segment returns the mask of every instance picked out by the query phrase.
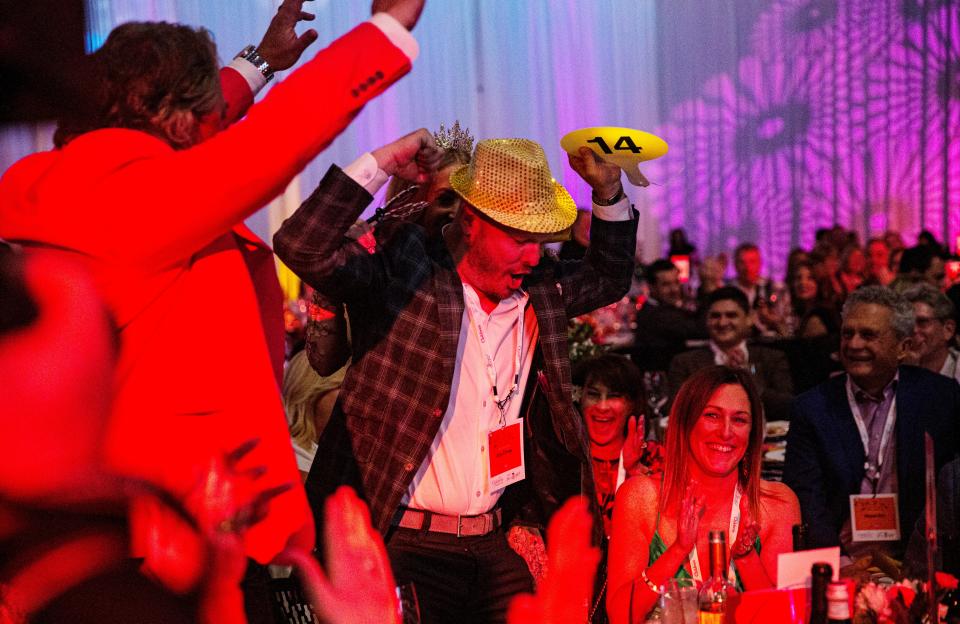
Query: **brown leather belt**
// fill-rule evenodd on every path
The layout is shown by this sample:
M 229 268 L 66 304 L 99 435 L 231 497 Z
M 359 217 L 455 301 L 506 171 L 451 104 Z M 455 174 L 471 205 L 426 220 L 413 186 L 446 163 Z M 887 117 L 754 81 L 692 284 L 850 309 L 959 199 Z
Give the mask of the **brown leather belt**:
M 459 537 L 468 536 L 482 536 L 498 529 L 501 525 L 501 509 L 498 508 L 490 512 L 472 516 L 462 515 L 453 516 L 406 508 L 400 515 L 399 519 L 395 524 L 400 527 L 455 535 Z

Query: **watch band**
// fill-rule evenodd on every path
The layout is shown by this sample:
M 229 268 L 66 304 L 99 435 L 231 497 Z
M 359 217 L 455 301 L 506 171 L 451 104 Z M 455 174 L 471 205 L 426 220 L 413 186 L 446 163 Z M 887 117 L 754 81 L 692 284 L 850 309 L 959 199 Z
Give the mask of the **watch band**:
M 264 76 L 265 80 L 269 82 L 274 76 L 274 70 L 265 59 L 262 58 L 254 45 L 248 45 L 239 53 L 235 57 L 249 62 Z
M 625 195 L 622 183 L 617 192 L 612 197 L 605 199 L 597 196 L 596 192 L 592 192 L 592 199 L 593 203 L 599 206 L 611 206 L 621 201 Z

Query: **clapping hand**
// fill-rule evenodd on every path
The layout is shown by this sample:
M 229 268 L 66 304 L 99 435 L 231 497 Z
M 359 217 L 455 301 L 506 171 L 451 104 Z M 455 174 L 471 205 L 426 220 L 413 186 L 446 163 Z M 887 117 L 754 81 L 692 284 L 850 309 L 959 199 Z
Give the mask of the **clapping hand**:
M 676 543 L 686 552 L 690 551 L 696 545 L 699 529 L 699 523 L 705 512 L 706 507 L 703 496 L 697 493 L 699 485 L 695 480 L 691 480 L 686 489 L 681 503 L 679 516 L 677 524 L 677 534 Z
M 318 34 L 314 29 L 310 29 L 298 36 L 295 31 L 296 24 L 300 21 L 312 21 L 315 16 L 310 13 L 302 11 L 303 0 L 284 0 L 269 25 L 257 49 L 258 53 L 269 65 L 271 69 L 278 71 L 289 69 L 297 62 L 307 47 L 317 40 Z
M 509 624 L 520 624 L 530 622 L 538 622 L 546 624 L 579 623 L 586 621 L 593 589 L 593 581 L 600 556 L 599 549 L 591 545 L 591 530 L 593 521 L 583 498 L 574 498 L 567 501 L 553 517 L 547 531 L 549 570 L 535 595 L 521 594 L 512 601 L 509 607 L 507 620 Z
M 756 539 L 760 531 L 760 526 L 758 520 L 753 518 L 751 508 L 749 504 L 747 496 L 742 496 L 740 503 L 741 520 L 736 538 L 730 547 L 730 553 L 732 558 L 739 558 L 747 555 L 753 550 Z
M 341 487 L 327 499 L 325 506 L 325 540 L 327 570 L 323 570 L 312 555 L 301 550 L 286 550 L 279 559 L 296 567 L 311 605 L 322 621 L 338 624 L 369 624 L 395 623 L 399 622 L 399 607 L 394 580 L 384 544 L 379 534 L 373 529 L 366 506 L 349 487 Z
M 624 470 L 629 478 L 644 473 L 644 468 L 641 463 L 642 454 L 645 447 L 643 417 L 629 416 L 627 423 L 627 435 L 622 449 Z

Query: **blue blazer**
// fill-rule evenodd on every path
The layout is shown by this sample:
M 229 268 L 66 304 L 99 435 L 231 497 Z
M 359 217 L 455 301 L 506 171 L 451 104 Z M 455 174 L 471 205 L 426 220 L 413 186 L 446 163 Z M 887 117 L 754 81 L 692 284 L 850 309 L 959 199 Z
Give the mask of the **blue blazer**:
M 859 493 L 864 473 L 865 452 L 846 395 L 846 374 L 831 379 L 798 396 L 793 403 L 788 437 L 783 481 L 797 493 L 804 522 L 809 525 L 808 542 L 811 548 L 839 545 L 840 529 L 849 516 L 849 495 Z M 937 471 L 953 458 L 960 447 L 960 387 L 956 381 L 917 367 L 901 366 L 896 394 L 897 416 L 895 428 L 898 494 L 902 551 L 924 506 L 924 430 L 933 436 Z

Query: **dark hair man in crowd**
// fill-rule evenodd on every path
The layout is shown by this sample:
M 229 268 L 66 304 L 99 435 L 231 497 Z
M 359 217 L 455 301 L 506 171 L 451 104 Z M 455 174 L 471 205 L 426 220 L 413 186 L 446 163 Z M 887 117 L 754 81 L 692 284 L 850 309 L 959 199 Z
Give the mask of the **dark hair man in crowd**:
M 683 307 L 683 293 L 678 270 L 668 259 L 659 259 L 648 266 L 645 275 L 650 294 L 643 306 L 637 314 L 633 360 L 644 371 L 664 371 L 668 369 L 671 359 L 686 348 L 686 341 L 708 338 L 703 319 Z
M 778 326 L 782 324 L 780 309 L 783 295 L 783 287 L 774 283 L 772 279 L 762 277 L 762 256 L 758 246 L 750 241 L 737 246 L 734 253 L 734 264 L 736 275 L 731 285 L 741 290 L 746 296 L 750 309 L 757 310 L 757 314 L 750 318 L 759 335 L 774 336 L 778 334 Z
M 784 480 L 799 497 L 804 522 L 808 524 L 810 547 L 841 546 L 844 557 L 855 560 L 879 550 L 899 558 L 924 505 L 924 431 L 933 437 L 938 470 L 957 453 L 960 430 L 960 387 L 954 380 L 920 368 L 900 365 L 915 327 L 913 306 L 895 291 L 879 286 L 867 286 L 852 292 L 843 306 L 840 357 L 846 373 L 825 382 L 795 399 L 787 441 Z M 867 515 L 889 517 L 888 527 L 867 531 L 852 520 L 851 503 L 857 508 L 857 518 Z
M 278 391 L 283 359 L 281 294 L 270 249 L 241 223 L 280 192 L 299 171 L 347 126 L 364 105 L 409 71 L 417 46 L 408 31 L 418 20 L 424 0 L 375 0 L 373 17 L 320 52 L 280 84 L 238 124 L 219 132 L 225 121 L 235 120 L 252 100 L 251 76 L 265 82 L 274 70 L 290 67 L 317 33 L 296 36 L 293 26 L 304 17 L 301 0 L 284 0 L 272 25 L 279 29 L 276 45 L 244 50 L 240 64 L 220 78 L 215 47 L 208 31 L 168 23 L 130 23 L 118 26 L 92 58 L 94 111 L 89 117 L 62 122 L 57 133 L 58 149 L 28 156 L 11 167 L 0 181 L 0 235 L 25 246 L 59 250 L 87 266 L 118 328 L 119 349 L 115 396 L 105 436 L 104 465 L 118 474 L 147 481 L 178 497 L 186 497 L 211 466 L 253 439 L 259 440 L 227 484 L 236 492 L 277 491 L 262 520 L 242 532 L 243 552 L 264 564 L 290 545 L 310 549 L 314 530 L 305 496 L 298 480 Z M 195 585 L 205 564 L 199 531 L 149 497 L 137 497 L 131 506 L 132 554 L 169 587 L 181 592 Z M 214 292 L 229 293 L 229 314 L 220 315 L 217 330 L 212 332 L 196 307 Z M 201 498 L 181 501 L 206 531 L 203 507 L 208 503 Z
M 778 350 L 747 343 L 751 334 L 753 315 L 745 294 L 738 287 L 726 286 L 713 291 L 708 297 L 706 305 L 706 325 L 710 341 L 709 347 L 691 350 L 674 357 L 669 367 L 669 379 L 673 395 L 684 381 L 701 368 L 712 365 L 727 365 L 749 370 L 752 374 L 763 401 L 768 421 L 784 419 L 793 396 L 793 385 L 789 364 L 784 353 Z
M 349 306 L 354 332 L 354 357 L 333 415 L 318 444 L 317 456 L 306 484 L 314 508 L 340 483 L 354 484 L 370 504 L 373 525 L 387 536 L 387 547 L 398 583 L 414 582 L 424 622 L 502 621 L 511 596 L 531 589 L 532 577 L 524 562 L 507 544 L 506 527 L 519 523 L 542 528 L 564 498 L 581 492 L 592 498 L 591 465 L 581 422 L 572 402 L 566 331 L 568 319 L 619 299 L 630 288 L 637 218 L 622 190 L 619 168 L 600 161 L 587 149 L 569 159 L 572 167 L 593 189 L 591 242 L 583 260 L 558 263 L 542 255 L 543 243 L 563 237 L 577 215 L 575 204 L 564 188 L 552 178 L 542 147 L 525 139 L 490 139 L 477 144 L 472 162 L 451 174 L 450 185 L 462 198 L 461 210 L 438 241 L 429 242 L 419 226 L 403 223 L 377 228 L 378 246 L 372 255 L 344 238 L 348 228 L 371 200 L 374 189 L 357 183 L 374 179 L 387 162 L 399 166 L 401 175 L 417 175 L 417 162 L 428 161 L 433 140 L 426 131 L 419 131 L 366 155 L 345 170 L 333 167 L 321 185 L 325 201 L 309 202 L 285 222 L 274 239 L 278 256 L 308 283 Z
M 939 289 L 943 289 L 945 285 L 946 269 L 943 253 L 939 246 L 929 245 L 917 245 L 917 246 L 906 249 L 901 256 L 896 280 L 892 286 L 902 292 L 904 288 L 916 283 L 925 282 Z

